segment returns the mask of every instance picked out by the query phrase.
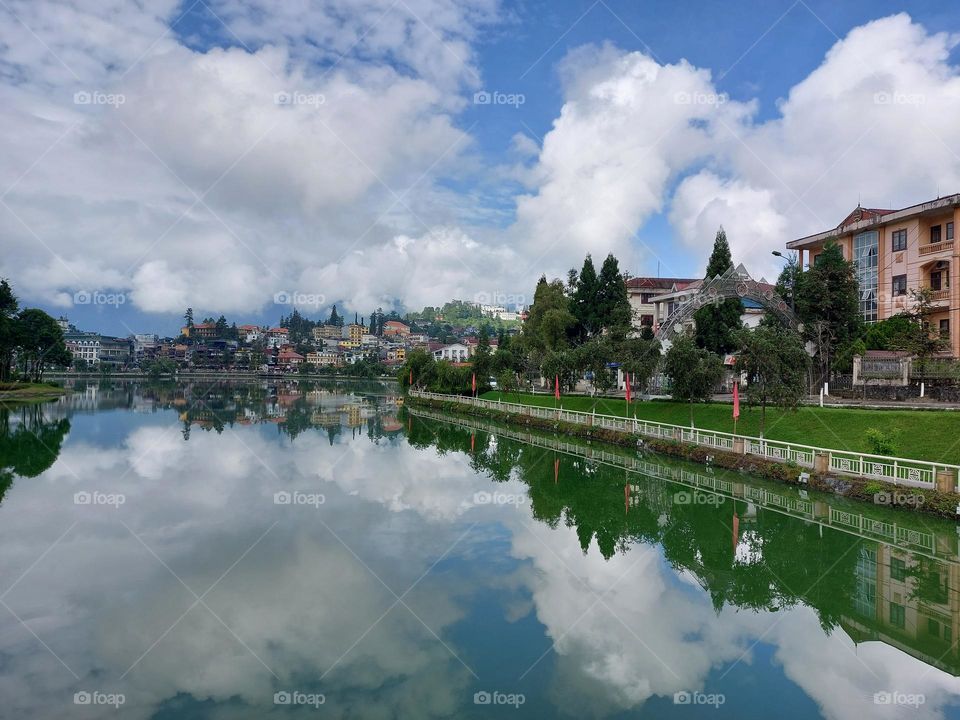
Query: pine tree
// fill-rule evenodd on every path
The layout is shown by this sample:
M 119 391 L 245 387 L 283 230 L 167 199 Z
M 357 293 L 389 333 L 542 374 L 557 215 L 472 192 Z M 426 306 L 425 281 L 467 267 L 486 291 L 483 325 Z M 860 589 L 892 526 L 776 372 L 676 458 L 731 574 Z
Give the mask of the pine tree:
M 733 332 L 742 328 L 741 317 L 743 313 L 742 302 L 736 298 L 731 298 L 700 308 L 694 315 L 696 326 L 695 342 L 698 346 L 720 355 L 728 353 L 736 347 Z M 707 267 L 705 278 L 706 282 L 723 275 L 734 267 L 730 249 L 725 232 L 721 226 L 716 235 L 714 245 Z
M 600 283 L 590 253 L 585 259 L 578 277 L 572 269 L 569 279 L 575 286 L 570 309 L 577 321 L 577 334 L 584 338 L 592 335 L 600 330 L 596 310 L 596 304 Z
M 605 330 L 615 336 L 625 336 L 631 327 L 632 312 L 626 287 L 625 279 L 620 271 L 618 262 L 613 254 L 608 254 L 601 268 L 598 284 L 597 298 L 595 302 L 597 321 L 600 330 Z

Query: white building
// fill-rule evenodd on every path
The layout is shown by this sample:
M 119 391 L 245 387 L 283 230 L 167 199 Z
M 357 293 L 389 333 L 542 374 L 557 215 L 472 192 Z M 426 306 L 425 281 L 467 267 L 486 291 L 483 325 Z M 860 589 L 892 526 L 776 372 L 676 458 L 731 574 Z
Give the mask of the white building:
M 446 360 L 452 362 L 466 362 L 472 354 L 472 349 L 466 345 L 458 343 L 448 345 L 444 346 L 434 351 L 434 356 L 435 360 Z

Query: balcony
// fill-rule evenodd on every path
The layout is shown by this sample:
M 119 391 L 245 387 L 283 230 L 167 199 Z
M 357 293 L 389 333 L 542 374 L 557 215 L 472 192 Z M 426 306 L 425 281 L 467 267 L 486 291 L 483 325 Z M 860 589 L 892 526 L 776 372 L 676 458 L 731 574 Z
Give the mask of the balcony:
M 932 243 L 923 245 L 919 245 L 919 254 L 922 256 L 937 253 L 943 251 L 953 251 L 954 245 L 954 239 L 943 241 L 936 243 Z
M 935 290 L 931 290 L 930 297 L 931 301 L 935 302 L 940 301 L 949 301 L 950 297 L 950 290 L 948 287 L 947 289 Z

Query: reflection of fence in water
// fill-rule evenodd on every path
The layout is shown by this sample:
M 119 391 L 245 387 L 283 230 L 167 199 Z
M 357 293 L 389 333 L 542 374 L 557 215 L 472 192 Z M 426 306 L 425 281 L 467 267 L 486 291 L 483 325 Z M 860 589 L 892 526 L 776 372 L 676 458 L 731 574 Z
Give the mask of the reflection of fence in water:
M 896 524 L 867 517 L 862 514 L 835 508 L 825 501 L 817 501 L 828 509 L 827 513 L 818 510 L 817 503 L 809 499 L 787 495 L 766 488 L 748 485 L 740 480 L 729 481 L 712 474 L 698 473 L 685 468 L 668 466 L 640 457 L 633 457 L 542 435 L 496 426 L 477 420 L 451 416 L 419 408 L 408 410 L 414 416 L 482 431 L 526 444 L 553 450 L 669 482 L 684 484 L 692 488 L 738 500 L 743 500 L 768 509 L 873 540 L 936 557 L 937 549 L 934 533 L 901 527 Z M 642 486 L 637 483 L 629 483 L 633 495 L 642 493 Z M 950 558 L 955 559 L 955 553 L 947 552 Z M 738 494 L 738 485 L 743 488 Z

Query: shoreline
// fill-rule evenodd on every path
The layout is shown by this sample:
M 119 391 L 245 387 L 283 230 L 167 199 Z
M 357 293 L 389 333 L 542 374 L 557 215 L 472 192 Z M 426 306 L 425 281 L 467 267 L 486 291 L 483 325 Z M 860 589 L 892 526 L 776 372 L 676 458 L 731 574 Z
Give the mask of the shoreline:
M 886 506 L 899 510 L 931 515 L 957 521 L 960 494 L 953 492 L 942 492 L 932 489 L 899 485 L 880 480 L 837 475 L 810 471 L 808 482 L 800 483 L 798 478 L 803 469 L 798 466 L 766 459 L 747 456 L 715 448 L 707 448 L 680 441 L 643 437 L 632 433 L 492 409 L 469 407 L 455 401 L 441 401 L 408 395 L 404 402 L 416 406 L 436 408 L 452 414 L 487 418 L 517 426 L 535 428 L 633 449 L 641 448 L 703 464 L 751 474 L 769 480 L 803 489 L 811 489 L 874 505 L 876 496 L 884 492 L 894 500 Z M 895 502 L 899 497 L 910 502 Z

